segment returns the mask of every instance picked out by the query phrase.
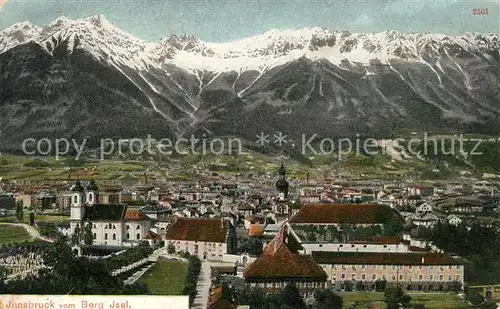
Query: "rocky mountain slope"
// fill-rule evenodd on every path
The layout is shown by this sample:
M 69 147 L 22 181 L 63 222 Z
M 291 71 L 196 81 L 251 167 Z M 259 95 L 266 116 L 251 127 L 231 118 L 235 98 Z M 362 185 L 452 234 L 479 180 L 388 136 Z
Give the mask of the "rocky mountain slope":
M 498 34 L 467 33 L 456 37 L 428 33 L 406 35 L 393 31 L 371 34 L 337 32 L 322 28 L 294 30 L 272 30 L 261 35 L 229 43 L 207 43 L 191 36 L 171 36 L 156 42 L 144 42 L 118 29 L 101 15 L 75 20 L 60 17 L 44 28 L 26 22 L 15 24 L 0 33 L 0 127 L 9 126 L 3 133 L 0 147 L 18 147 L 21 140 L 27 137 L 111 138 L 156 136 L 169 137 L 190 134 L 235 135 L 254 140 L 256 133 L 281 131 L 287 134 L 318 134 L 329 137 L 359 134 L 382 137 L 405 131 L 471 131 L 499 133 L 500 97 L 500 38 Z

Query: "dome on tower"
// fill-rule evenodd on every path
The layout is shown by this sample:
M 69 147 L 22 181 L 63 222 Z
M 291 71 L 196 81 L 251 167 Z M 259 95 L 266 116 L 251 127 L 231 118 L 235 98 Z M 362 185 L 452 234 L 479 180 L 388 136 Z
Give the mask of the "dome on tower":
M 281 175 L 286 175 L 286 171 L 284 166 L 283 163 L 284 162 L 282 162 L 280 167 L 278 171 L 278 174 Z
M 84 188 L 81 185 L 80 181 L 76 181 L 75 185 L 70 189 L 70 191 L 75 192 L 84 192 Z
M 94 180 L 95 179 L 92 179 L 87 186 L 87 191 L 98 191 L 98 188 Z

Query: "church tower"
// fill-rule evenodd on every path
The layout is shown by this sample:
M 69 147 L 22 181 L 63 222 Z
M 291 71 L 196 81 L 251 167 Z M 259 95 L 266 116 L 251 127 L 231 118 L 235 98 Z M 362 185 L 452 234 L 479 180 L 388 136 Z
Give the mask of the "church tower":
M 92 179 L 86 188 L 86 203 L 89 205 L 93 205 L 98 204 L 99 199 L 98 198 L 98 188 L 94 180 L 95 179 Z
M 84 199 L 85 195 L 84 193 L 84 189 L 81 185 L 80 181 L 77 181 L 75 185 L 71 189 L 71 209 L 70 224 L 71 234 L 73 234 L 76 228 L 82 221 L 84 216 L 85 208 Z
M 278 200 L 281 201 L 285 201 L 288 197 L 289 182 L 286 179 L 286 171 L 282 162 L 281 166 L 278 171 L 278 179 L 275 185 L 278 193 Z

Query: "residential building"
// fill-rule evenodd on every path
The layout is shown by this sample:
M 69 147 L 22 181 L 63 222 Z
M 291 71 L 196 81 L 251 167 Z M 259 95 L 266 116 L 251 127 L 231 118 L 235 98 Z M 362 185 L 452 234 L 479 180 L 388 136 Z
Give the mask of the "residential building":
M 263 254 L 246 268 L 243 274 L 245 281 L 246 288 L 261 288 L 267 293 L 279 293 L 289 283 L 295 283 L 301 294 L 306 300 L 314 297 L 314 291 L 320 289 L 325 289 L 328 276 L 322 268 L 314 262 L 311 256 L 299 253 L 303 248 L 292 237 L 288 237 L 288 229 L 287 225 L 283 225 L 276 236 L 264 249 Z
M 99 195 L 99 202 L 102 204 L 118 204 L 120 199 L 120 197 L 119 199 L 120 194 L 115 192 L 101 192 Z
M 348 282 L 358 290 L 374 290 L 377 280 L 385 281 L 388 286 L 400 285 L 407 290 L 434 291 L 440 291 L 462 289 L 464 282 L 464 264 L 444 253 L 427 252 L 419 253 L 392 253 L 386 252 L 382 253 L 364 252 L 313 252 L 312 257 L 325 271 L 328 275 L 329 281 L 336 290 L 345 290 Z
M 430 213 L 415 213 L 410 219 L 412 223 L 418 226 L 429 227 L 434 227 L 439 221 L 439 217 L 434 214 L 429 212 Z
M 199 257 L 202 259 L 214 260 L 218 260 L 222 259 L 224 254 L 233 254 L 236 252 L 237 240 L 234 226 L 228 220 L 222 219 L 197 219 L 173 217 L 173 222 L 168 228 L 166 235 L 166 239 L 165 246 L 172 245 L 177 252 L 183 251 Z
M 429 203 L 425 202 L 418 206 L 417 205 L 416 212 L 419 213 L 425 213 L 432 212 L 433 208 Z
M 434 195 L 434 187 L 430 186 L 412 186 L 414 187 L 410 187 L 409 192 L 412 195 L 418 195 L 423 197 L 430 196 Z
M 463 220 L 458 217 L 458 216 L 451 214 L 453 215 L 449 215 L 447 218 L 449 224 L 456 226 L 460 225 L 463 221 Z

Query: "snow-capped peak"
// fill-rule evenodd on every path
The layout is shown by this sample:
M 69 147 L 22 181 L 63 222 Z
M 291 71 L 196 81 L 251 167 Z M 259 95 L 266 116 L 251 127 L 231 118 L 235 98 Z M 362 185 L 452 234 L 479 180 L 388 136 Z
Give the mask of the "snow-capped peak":
M 0 32 L 0 53 L 19 44 L 32 40 L 36 41 L 50 53 L 62 44 L 70 53 L 76 48 L 84 49 L 92 54 L 98 59 L 117 64 L 125 64 L 137 68 L 143 68 L 150 65 L 162 67 L 165 63 L 191 70 L 203 69 L 221 72 L 220 71 L 249 69 L 260 70 L 304 57 L 311 59 L 325 59 L 337 65 L 344 59 L 355 62 L 368 63 L 372 60 L 386 61 L 393 58 L 420 61 L 430 55 L 437 56 L 443 52 L 443 48 L 453 48 L 453 55 L 494 49 L 499 47 L 499 38 L 497 34 L 487 36 L 483 34 L 467 33 L 462 36 L 447 36 L 439 34 L 405 34 L 392 30 L 371 34 L 333 31 L 323 27 L 284 30 L 272 29 L 262 34 L 226 43 L 211 43 L 200 41 L 197 37 L 186 35 L 172 35 L 156 42 L 147 43 L 124 32 L 107 20 L 104 16 L 99 14 L 80 19 L 72 20 L 63 16 L 59 17 L 43 28 L 39 27 L 27 22 L 16 24 Z
M 49 22 L 48 27 L 58 27 L 63 26 L 69 23 L 70 21 L 69 19 L 64 16 L 59 16 L 50 23 Z
M 20 44 L 26 43 L 37 39 L 43 29 L 29 21 L 24 21 L 12 25 L 5 29 L 0 32 L 0 53 L 4 51 L 14 47 Z
M 15 31 L 33 31 L 38 32 L 36 31 L 41 31 L 41 27 L 38 26 L 34 24 L 30 21 L 24 21 L 12 25 L 8 27 L 1 31 L 0 32 L 1 33 L 5 33 Z
M 110 30 L 116 31 L 117 30 L 121 32 L 123 32 L 120 30 L 110 22 L 107 20 L 105 16 L 101 14 L 97 14 L 83 19 L 83 21 L 84 21 L 88 22 L 97 27 L 104 28 Z

